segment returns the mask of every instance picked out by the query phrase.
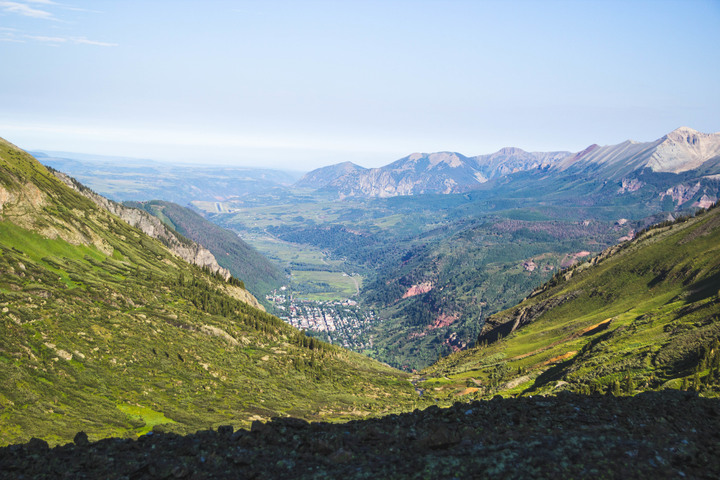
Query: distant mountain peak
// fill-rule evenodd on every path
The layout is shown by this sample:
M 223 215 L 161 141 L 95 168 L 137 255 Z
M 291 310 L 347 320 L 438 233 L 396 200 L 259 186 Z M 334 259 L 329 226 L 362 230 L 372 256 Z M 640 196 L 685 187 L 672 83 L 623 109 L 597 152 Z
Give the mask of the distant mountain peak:
M 416 152 L 400 159 L 384 167 L 380 167 L 380 169 L 398 169 L 404 171 L 421 169 L 421 171 L 432 170 L 438 168 L 443 168 L 447 167 L 454 168 L 465 166 L 465 161 L 468 160 L 465 156 L 456 152 L 442 151 L 443 152 L 425 153 Z
M 673 136 L 688 135 L 686 134 L 695 135 L 702 133 L 690 127 L 685 126 L 681 126 L 671 132 L 667 135 L 668 137 Z
M 416 152 L 379 168 L 364 169 L 349 162 L 319 169 L 309 173 L 296 186 L 309 187 L 337 193 L 341 198 L 352 196 L 379 197 L 436 193 L 458 193 L 476 189 L 488 181 L 522 172 L 561 172 L 567 170 L 592 172 L 593 176 L 619 180 L 645 168 L 657 172 L 679 173 L 695 169 L 720 156 L 720 133 L 707 134 L 688 127 L 681 127 L 652 142 L 640 142 L 628 140 L 618 144 L 601 146 L 595 143 L 576 153 L 562 151 L 548 152 L 529 152 L 517 147 L 504 147 L 494 153 L 468 157 L 460 153 L 449 151 L 429 153 Z M 716 164 L 720 166 L 719 160 L 705 167 L 706 174 L 716 172 Z
M 463 161 L 460 155 L 454 152 L 438 152 L 427 155 L 431 165 L 434 166 L 442 163 L 446 164 L 451 167 L 455 168 L 459 167 L 463 165 Z
M 504 147 L 499 150 L 498 150 L 497 154 L 508 155 L 520 155 L 526 153 L 528 153 L 524 150 L 516 147 Z
M 571 167 L 575 169 L 588 167 L 605 169 L 604 174 L 611 178 L 620 178 L 634 171 L 648 168 L 654 172 L 681 173 L 699 168 L 706 162 L 720 155 L 720 133 L 707 134 L 688 127 L 680 127 L 652 142 L 638 142 L 630 140 L 614 145 L 599 146 L 594 144 L 560 162 L 558 168 L 563 170 Z
M 303 176 L 299 181 L 295 183 L 295 187 L 308 188 L 323 188 L 344 177 L 359 172 L 365 171 L 368 169 L 348 161 L 320 168 L 312 171 Z
M 706 161 L 720 154 L 720 133 L 703 133 L 689 127 L 682 126 L 676 129 L 661 138 L 661 140 L 647 165 L 654 171 L 661 171 L 679 173 L 697 168 Z
M 362 167 L 354 163 L 349 161 L 338 163 L 337 166 L 338 167 L 349 169 L 364 169 L 364 167 Z

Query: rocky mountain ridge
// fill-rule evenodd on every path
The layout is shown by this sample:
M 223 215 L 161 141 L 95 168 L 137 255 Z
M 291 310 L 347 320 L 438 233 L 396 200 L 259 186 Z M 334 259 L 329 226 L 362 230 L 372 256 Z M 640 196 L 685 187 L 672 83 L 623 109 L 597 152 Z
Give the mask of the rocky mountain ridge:
M 171 202 L 155 200 L 147 202 L 123 202 L 124 206 L 142 210 L 154 216 L 183 236 L 196 242 L 211 251 L 221 266 L 227 268 L 234 277 L 243 281 L 246 288 L 257 298 L 263 298 L 265 294 L 281 286 L 285 278 L 284 273 L 264 256 L 241 239 L 237 233 L 222 228 L 206 219 L 193 210 Z
M 108 199 L 92 191 L 64 173 L 54 170 L 50 171 L 66 185 L 92 201 L 99 207 L 120 218 L 133 227 L 137 228 L 147 235 L 160 241 L 173 253 L 187 262 L 209 270 L 220 275 L 223 279 L 228 280 L 231 275 L 228 269 L 221 267 L 212 253 L 205 247 L 179 234 L 167 226 L 159 219 L 140 209 L 128 207 Z M 263 308 L 252 295 L 247 295 L 246 300 L 256 308 Z
M 626 141 L 616 145 L 601 146 L 594 144 L 579 152 L 527 152 L 518 148 L 508 147 L 491 154 L 468 157 L 456 152 L 415 153 L 379 168 L 364 169 L 355 165 L 351 169 L 344 163 L 309 172 L 297 185 L 335 193 L 340 197 L 387 197 L 433 193 L 446 194 L 459 193 L 475 190 L 491 180 L 504 178 L 510 181 L 513 174 L 521 172 L 546 172 L 559 178 L 572 174 L 587 174 L 599 179 L 620 182 L 647 169 L 652 172 L 679 174 L 694 171 L 709 165 L 710 171 L 699 172 L 698 176 L 720 173 L 720 133 L 702 133 L 688 127 L 680 127 L 657 140 L 650 142 Z
M 340 178 L 350 175 L 357 175 L 368 170 L 365 168 L 357 165 L 351 162 L 344 162 L 338 164 L 322 167 L 314 170 L 306 174 L 293 185 L 297 187 L 317 189 L 332 185 Z
M 456 152 L 414 153 L 380 168 L 365 169 L 357 166 L 349 167 L 347 163 L 321 168 L 308 173 L 294 185 L 330 192 L 336 192 L 341 197 L 386 197 L 432 193 L 448 194 L 469 191 L 491 179 L 519 171 L 545 167 L 565 156 L 568 152 L 526 152 L 517 148 L 504 148 L 493 154 L 468 157 Z

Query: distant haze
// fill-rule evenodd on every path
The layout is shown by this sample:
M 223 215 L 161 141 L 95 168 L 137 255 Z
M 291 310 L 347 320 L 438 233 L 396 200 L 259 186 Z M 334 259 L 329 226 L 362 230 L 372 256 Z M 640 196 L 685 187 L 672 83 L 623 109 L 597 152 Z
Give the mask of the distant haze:
M 415 152 L 455 151 L 468 155 L 489 154 L 509 145 L 529 151 L 579 151 L 593 143 L 616 144 L 625 140 L 650 141 L 684 124 L 706 133 L 720 131 L 720 91 L 716 82 L 720 75 L 720 2 L 710 0 L 658 1 L 358 1 L 336 2 L 304 1 L 123 2 L 18 0 L 0 3 L 0 55 L 4 71 L 0 78 L 0 136 L 27 150 L 53 150 L 198 163 L 214 163 L 308 171 L 321 166 L 348 161 L 373 168 Z

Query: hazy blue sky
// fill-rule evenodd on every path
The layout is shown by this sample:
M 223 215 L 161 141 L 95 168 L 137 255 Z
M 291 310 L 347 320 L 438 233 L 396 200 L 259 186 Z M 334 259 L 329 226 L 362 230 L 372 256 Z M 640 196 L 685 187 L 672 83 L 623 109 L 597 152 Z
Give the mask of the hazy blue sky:
M 299 171 L 348 160 L 367 166 L 379 166 L 416 151 L 454 150 L 469 155 L 493 152 L 506 145 L 534 151 L 582 149 L 591 143 L 614 144 L 629 138 L 649 142 L 683 124 L 708 133 L 720 130 L 720 1 L 402 1 L 131 1 L 17 0 L 0 2 L 0 135 L 25 149 L 58 150 L 170 160 L 291 168 Z

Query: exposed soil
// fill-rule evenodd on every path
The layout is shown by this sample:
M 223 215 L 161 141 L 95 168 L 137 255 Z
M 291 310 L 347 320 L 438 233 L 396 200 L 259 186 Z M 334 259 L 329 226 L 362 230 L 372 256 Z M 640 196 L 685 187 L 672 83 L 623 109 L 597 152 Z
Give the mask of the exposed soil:
M 701 398 L 690 392 L 669 391 L 638 394 L 634 397 L 586 396 L 565 393 L 555 397 L 539 397 L 460 403 L 446 410 L 435 407 L 411 413 L 342 424 L 312 423 L 290 418 L 254 423 L 251 430 L 234 432 L 230 426 L 185 436 L 156 432 L 135 440 L 110 438 L 89 444 L 84 434 L 77 434 L 75 442 L 50 449 L 44 441 L 34 439 L 26 444 L 0 448 L 0 478 L 103 478 L 120 479 L 181 478 L 193 479 L 216 478 L 432 478 L 718 478 L 720 474 L 720 400 Z

